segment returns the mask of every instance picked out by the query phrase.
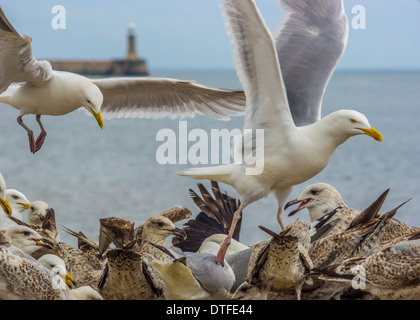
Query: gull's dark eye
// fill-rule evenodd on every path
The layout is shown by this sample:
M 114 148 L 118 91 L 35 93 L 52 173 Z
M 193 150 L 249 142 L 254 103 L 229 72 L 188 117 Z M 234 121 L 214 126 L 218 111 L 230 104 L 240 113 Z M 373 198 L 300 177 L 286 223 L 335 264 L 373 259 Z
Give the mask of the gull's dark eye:
M 163 227 L 164 225 L 164 223 L 163 222 L 159 222 L 157 223 L 159 227 Z
M 16 200 L 19 198 L 17 195 L 13 195 L 12 198 Z
M 87 101 L 89 104 L 92 104 L 90 100 L 88 98 Z
M 29 236 L 30 234 L 30 232 L 29 231 L 24 231 L 23 233 L 25 236 Z
M 318 194 L 318 190 L 314 189 L 311 189 L 310 192 L 312 195 L 317 195 Z

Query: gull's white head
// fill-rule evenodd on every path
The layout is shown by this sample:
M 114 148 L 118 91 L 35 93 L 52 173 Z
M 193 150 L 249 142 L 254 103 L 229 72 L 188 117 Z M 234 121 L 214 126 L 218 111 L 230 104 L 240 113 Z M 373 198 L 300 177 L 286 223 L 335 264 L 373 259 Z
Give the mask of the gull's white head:
M 9 202 L 11 207 L 12 207 L 13 216 L 17 218 L 21 219 L 21 214 L 26 210 L 29 209 L 31 202 L 27 199 L 25 195 L 17 190 L 13 189 L 7 189 L 6 192 L 6 197 Z M 15 216 L 15 214 L 19 214 L 20 216 Z
M 28 212 L 28 224 L 32 226 L 42 226 L 43 221 L 45 218 L 48 208 L 49 210 L 49 205 L 46 203 L 42 201 L 35 201 L 30 204 Z
M 103 128 L 103 119 L 100 111 L 103 101 L 103 97 L 102 93 L 98 87 L 90 81 L 86 81 L 83 85 L 81 92 L 81 96 L 82 100 L 81 105 L 89 111 L 95 118 L 97 122 L 101 129 Z
M 65 263 L 61 258 L 55 255 L 51 254 L 45 254 L 38 259 L 38 262 L 51 271 L 55 274 L 59 275 L 62 279 L 67 285 L 67 286 L 72 287 L 74 284 L 74 279 L 67 271 Z
M 6 183 L 4 178 L 0 172 L 0 206 L 6 214 L 10 217 L 12 213 L 12 209 L 6 195 Z
M 349 137 L 356 135 L 365 134 L 369 136 L 378 141 L 382 142 L 383 138 L 381 133 L 370 125 L 368 120 L 365 115 L 359 112 L 352 110 L 340 110 L 329 114 L 333 122 L 334 120 L 334 125 L 339 128 L 343 133 Z
M 24 226 L 17 225 L 9 227 L 5 233 L 5 236 L 9 238 L 12 245 L 22 250 L 28 254 L 31 254 L 37 250 L 41 247 L 45 247 L 51 249 L 54 247 L 54 244 L 50 241 L 44 238 L 40 235 L 34 230 L 28 227 Z
M 324 183 L 315 183 L 305 188 L 301 194 L 294 200 L 289 201 L 285 206 L 285 210 L 286 209 L 291 206 L 299 203 L 298 208 L 290 212 L 288 216 L 291 216 L 304 209 L 307 208 L 309 212 L 311 222 L 318 220 L 321 217 L 335 209 L 340 206 L 347 206 L 336 189 L 332 186 L 328 184 Z

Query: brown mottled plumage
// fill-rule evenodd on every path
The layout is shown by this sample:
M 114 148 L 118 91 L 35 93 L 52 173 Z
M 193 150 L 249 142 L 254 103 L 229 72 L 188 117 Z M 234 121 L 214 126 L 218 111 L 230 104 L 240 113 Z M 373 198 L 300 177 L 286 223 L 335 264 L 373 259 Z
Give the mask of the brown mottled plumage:
M 187 219 L 188 219 L 192 216 L 192 212 L 188 209 L 183 207 L 175 207 L 160 213 L 159 215 L 163 216 L 169 219 L 174 223 Z
M 98 291 L 105 300 L 153 300 L 163 298 L 163 287 L 157 275 L 150 264 L 154 258 L 147 254 L 141 254 L 128 249 L 123 249 L 119 248 L 106 251 L 107 262 L 98 286 Z
M 382 231 L 391 218 L 394 216 L 399 207 L 397 207 L 381 217 L 373 219 L 363 224 L 358 225 L 342 233 L 324 238 L 312 243 L 309 249 L 309 254 L 313 262 L 314 267 L 321 268 L 332 264 L 336 264 L 350 257 L 365 256 L 372 253 L 380 247 L 379 238 Z
M 359 287 L 364 290 L 373 294 L 383 300 L 416 300 L 420 299 L 420 239 L 415 239 L 394 244 L 376 253 L 365 258 L 352 258 L 344 261 L 338 265 L 334 265 L 316 271 L 322 273 L 321 277 L 328 280 L 348 281 L 349 283 L 357 277 Z
M 99 240 L 99 255 L 104 254 L 107 249 L 112 242 L 118 242 L 119 244 L 126 245 L 132 241 L 135 236 L 134 225 L 135 224 L 125 219 L 120 217 L 109 217 L 100 219 Z
M 59 242 L 60 253 L 59 255 L 65 263 L 70 274 L 74 277 L 75 281 L 76 287 L 86 286 L 90 286 L 96 289 L 105 264 L 105 261 L 98 260 L 96 257 L 90 255 L 75 247 L 67 243 Z
M 68 290 L 58 290 L 53 287 L 52 281 L 55 275 L 22 250 L 12 245 L 8 240 L 7 236 L 1 236 L 0 253 L 0 300 L 52 300 L 71 299 Z
M 292 215 L 305 208 L 308 209 L 310 218 L 314 228 L 317 229 L 324 224 L 339 219 L 339 222 L 328 232 L 328 236 L 342 233 L 355 225 L 359 225 L 379 215 L 379 211 L 389 192 L 389 189 L 383 193 L 367 208 L 363 212 L 358 210 L 347 207 L 341 196 L 334 187 L 325 183 L 315 183 L 305 188 L 303 192 L 295 199 L 286 204 L 286 208 L 292 205 L 299 203 L 299 207 L 288 215 Z M 391 219 L 381 233 L 380 239 L 380 243 L 385 243 L 396 237 L 406 235 L 420 229 L 420 228 L 410 226 L 396 219 Z
M 29 260 L 28 257 L 23 255 L 22 252 L 13 251 L 9 248 L 0 248 L 0 289 L 0 299 L 5 300 L 60 300 L 61 296 L 59 291 L 53 289 L 51 281 L 53 277 L 43 266 L 42 268 L 33 260 Z
M 314 230 L 318 230 L 327 223 L 331 224 L 334 220 L 335 226 L 322 236 L 330 236 L 342 233 L 348 229 L 352 223 L 362 212 L 348 207 L 336 189 L 331 185 L 324 183 L 315 183 L 305 188 L 303 192 L 294 200 L 287 203 L 285 207 L 286 208 L 298 203 L 299 205 L 297 209 L 289 213 L 290 216 L 306 208 L 309 212 L 309 216 Z M 389 190 L 386 190 L 381 196 L 366 209 L 363 211 L 375 216 L 380 209 L 385 199 L 388 194 Z
M 304 274 L 311 269 L 312 263 L 307 251 L 310 241 L 310 223 L 303 221 L 295 221 L 288 226 L 285 230 L 278 234 L 273 235 L 273 238 L 264 246 L 259 250 L 255 250 L 249 261 L 247 282 L 258 287 L 263 295 L 266 299 L 268 291 L 281 291 L 295 289 L 297 294 L 297 298 L 300 299 L 300 292 L 304 279 Z

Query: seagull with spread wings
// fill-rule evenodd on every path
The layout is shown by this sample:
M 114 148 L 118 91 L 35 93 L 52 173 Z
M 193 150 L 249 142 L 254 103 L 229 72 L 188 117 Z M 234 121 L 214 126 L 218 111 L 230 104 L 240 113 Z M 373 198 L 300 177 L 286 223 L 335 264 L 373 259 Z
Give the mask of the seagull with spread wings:
M 348 22 L 344 10 L 343 2 L 336 0 L 280 0 L 286 12 L 275 40 L 253 0 L 226 0 L 221 4 L 228 35 L 231 41 L 236 68 L 246 96 L 246 114 L 243 128 L 255 130 L 264 129 L 264 153 L 245 150 L 245 159 L 250 159 L 246 153 L 255 154 L 254 163 L 243 162 L 204 168 L 193 168 L 183 171 L 180 175 L 226 183 L 233 186 L 241 197 L 241 205 L 235 213 L 229 234 L 219 252 L 221 262 L 226 252 L 237 221 L 245 207 L 254 202 L 274 193 L 278 201 L 277 219 L 284 230 L 281 215 L 282 209 L 294 185 L 305 182 L 323 170 L 327 165 L 336 148 L 352 136 L 364 134 L 382 142 L 382 135 L 368 123 L 366 116 L 354 110 L 339 110 L 320 119 L 321 104 L 324 91 L 334 69 L 345 48 L 348 30 Z M 247 172 L 249 167 L 258 167 L 263 169 L 260 174 L 251 174 Z M 233 150 L 237 153 L 244 150 Z
M 243 114 L 245 109 L 245 97 L 243 91 L 219 89 L 212 88 L 188 81 L 168 78 L 140 77 L 125 77 L 98 79 L 92 79 L 73 73 L 53 70 L 50 63 L 44 60 L 40 61 L 33 56 L 31 45 L 32 39 L 26 35 L 20 36 L 6 17 L 4 13 L 0 8 L 0 102 L 6 103 L 21 111 L 16 121 L 28 132 L 30 151 L 34 153 L 40 150 L 47 134 L 41 121 L 41 115 L 61 116 L 83 107 L 94 116 L 99 126 L 103 129 L 103 118 L 116 118 L 129 117 L 133 118 L 192 117 L 196 114 L 208 115 L 214 118 L 222 120 L 228 120 L 230 116 Z M 34 114 L 41 130 L 40 134 L 36 140 L 31 129 L 24 124 L 22 117 L 28 114 Z

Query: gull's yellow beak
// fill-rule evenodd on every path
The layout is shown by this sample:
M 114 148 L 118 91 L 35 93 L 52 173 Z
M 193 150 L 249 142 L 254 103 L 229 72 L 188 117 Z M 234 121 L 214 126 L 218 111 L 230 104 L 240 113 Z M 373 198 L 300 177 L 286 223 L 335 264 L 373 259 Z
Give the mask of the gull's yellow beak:
M 5 213 L 10 217 L 12 213 L 12 209 L 7 199 L 3 200 L 5 199 L 0 198 L 0 205 Z
M 31 203 L 30 202 L 28 203 L 18 203 L 16 204 L 20 205 L 26 209 L 24 210 L 28 210 L 30 206 Z
M 101 129 L 103 129 L 103 119 L 100 111 L 97 112 L 99 113 L 96 113 L 92 111 L 92 113 Z
M 369 136 L 378 141 L 382 142 L 383 140 L 382 134 L 377 130 L 372 127 L 369 129 L 359 129 L 363 131 L 363 133 Z
M 69 286 L 70 288 L 74 287 L 74 283 L 75 281 L 73 277 L 67 272 L 67 273 L 64 280 L 68 287 Z

